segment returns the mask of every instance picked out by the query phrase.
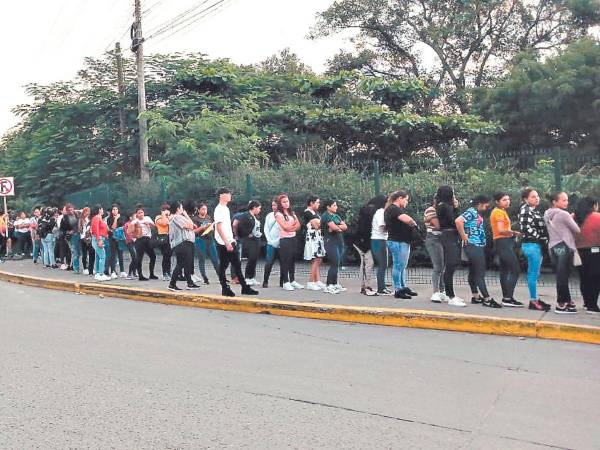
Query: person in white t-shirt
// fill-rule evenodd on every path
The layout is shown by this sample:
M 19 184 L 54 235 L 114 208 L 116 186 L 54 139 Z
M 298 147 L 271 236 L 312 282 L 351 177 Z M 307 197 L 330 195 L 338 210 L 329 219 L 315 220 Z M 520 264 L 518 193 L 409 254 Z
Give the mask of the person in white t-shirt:
M 14 235 L 17 241 L 17 244 L 15 254 L 22 256 L 28 255 L 31 251 L 32 242 L 31 237 L 31 222 L 24 211 L 19 213 L 17 220 L 14 221 Z
M 141 206 L 137 206 L 135 214 L 135 218 L 130 222 L 130 226 L 134 226 L 134 231 L 133 235 L 135 240 L 134 244 L 137 257 L 137 265 L 138 279 L 141 281 L 146 281 L 149 279 L 155 280 L 159 278 L 154 273 L 156 259 L 156 255 L 151 245 L 152 229 L 156 227 L 151 218 L 145 215 L 144 210 Z M 150 273 L 149 278 L 144 277 L 142 270 L 144 252 L 148 255 L 150 260 L 149 265 L 149 269 Z
M 375 213 L 372 220 L 371 241 L 371 252 L 377 265 L 376 273 L 377 283 L 377 295 L 391 295 L 394 293 L 385 287 L 385 276 L 387 268 L 388 259 L 387 246 L 388 233 L 385 224 L 384 216 L 385 208 L 385 202 L 384 205 L 376 205 L 378 208 Z
M 251 288 L 247 283 L 242 273 L 240 260 L 236 257 L 237 255 L 236 249 L 237 243 L 234 238 L 231 221 L 231 216 L 228 204 L 232 198 L 231 190 L 222 187 L 217 193 L 219 196 L 219 203 L 215 209 L 213 217 L 215 226 L 215 239 L 217 243 L 217 250 L 220 262 L 218 272 L 219 278 L 222 288 L 222 295 L 232 297 L 236 296 L 228 285 L 225 274 L 230 263 L 239 275 L 239 280 L 242 287 L 242 294 L 249 295 L 257 295 L 259 292 Z

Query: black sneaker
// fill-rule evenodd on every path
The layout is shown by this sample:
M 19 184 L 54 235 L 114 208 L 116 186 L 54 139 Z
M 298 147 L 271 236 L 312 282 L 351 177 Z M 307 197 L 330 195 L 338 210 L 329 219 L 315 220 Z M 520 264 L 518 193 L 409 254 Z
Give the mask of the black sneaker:
M 262 286 L 262 288 L 268 288 L 268 283 L 267 281 L 263 281 Z
M 552 306 L 538 299 L 537 300 L 531 301 L 529 303 L 528 309 L 533 310 L 542 311 L 546 312 L 550 310 Z
M 228 287 L 222 289 L 222 295 L 228 297 L 235 297 L 235 293 Z
M 405 289 L 404 287 L 404 292 L 410 296 L 418 296 L 418 292 L 417 294 L 416 292 L 411 290 L 410 288 L 406 287 Z
M 246 286 L 242 288 L 241 293 L 244 295 L 257 295 L 260 293 L 249 286 Z
M 471 303 L 474 304 L 482 304 L 483 302 L 483 301 L 481 297 L 471 297 Z
M 182 291 L 182 289 L 176 286 L 169 285 L 168 288 L 169 291 Z
M 566 303 L 558 303 L 555 307 L 555 313 L 560 314 L 573 314 L 577 312 L 575 308 L 570 309 L 568 304 Z
M 203 277 L 203 282 L 205 285 L 209 285 L 210 283 L 209 284 L 209 279 L 207 277 Z
M 194 283 L 190 284 L 189 283 L 186 287 L 187 290 L 193 290 L 200 289 L 200 286 L 199 286 Z
M 483 299 L 482 304 L 483 307 L 498 308 L 502 308 L 502 305 L 496 301 L 492 298 L 486 298 L 488 299 Z
M 149 277 L 150 280 L 158 280 L 158 277 L 153 274 L 152 273 Z
M 403 290 L 401 289 L 396 291 L 395 290 L 394 296 L 395 298 L 400 299 L 412 299 L 412 297 Z
M 149 279 L 145 277 L 142 275 L 141 274 L 138 278 L 139 281 L 148 281 Z
M 569 312 L 570 313 L 577 313 L 577 309 L 575 303 L 572 301 L 567 304 L 567 309 Z
M 523 303 L 516 300 L 514 298 L 506 299 L 503 298 L 501 302 L 502 302 L 502 306 L 509 307 L 517 307 L 519 308 L 524 306 Z
M 600 313 L 600 308 L 596 305 L 592 305 L 594 306 L 587 306 L 586 311 L 586 313 L 591 314 L 596 314 Z
M 385 289 L 380 291 L 379 289 L 377 292 L 377 294 L 381 296 L 390 296 L 394 294 L 395 293 L 389 290 L 390 289 L 385 288 Z

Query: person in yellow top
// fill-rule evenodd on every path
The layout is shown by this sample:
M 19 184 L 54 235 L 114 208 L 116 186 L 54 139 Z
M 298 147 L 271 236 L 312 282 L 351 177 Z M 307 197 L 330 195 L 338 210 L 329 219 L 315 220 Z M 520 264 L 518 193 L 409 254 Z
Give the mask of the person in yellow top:
M 160 250 L 162 257 L 162 263 L 163 281 L 171 281 L 171 261 L 172 253 L 169 238 L 170 205 L 164 203 L 161 207 L 161 213 L 155 219 L 155 224 L 157 228 L 157 233 L 158 247 Z
M 523 307 L 523 303 L 514 299 L 514 291 L 519 277 L 520 271 L 519 263 L 515 253 L 515 246 L 514 237 L 520 236 L 520 232 L 511 230 L 511 222 L 509 217 L 507 211 L 510 206 L 510 199 L 509 195 L 503 192 L 497 192 L 493 197 L 496 205 L 491 214 L 490 219 L 495 251 L 499 259 L 500 265 L 500 281 L 502 292 L 502 306 L 511 307 Z
M 8 231 L 7 226 L 7 220 L 5 216 L 7 216 L 3 210 L 1 210 L 0 213 L 0 263 L 5 261 L 3 260 L 1 252 L 4 247 L 5 243 L 7 240 Z

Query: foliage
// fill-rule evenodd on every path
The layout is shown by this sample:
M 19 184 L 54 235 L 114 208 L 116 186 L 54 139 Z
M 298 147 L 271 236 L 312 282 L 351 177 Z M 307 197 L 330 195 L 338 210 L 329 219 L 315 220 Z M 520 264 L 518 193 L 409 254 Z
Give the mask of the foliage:
M 559 146 L 565 148 L 592 149 L 597 152 L 600 141 L 600 59 L 600 42 L 589 39 L 585 39 L 572 44 L 559 54 L 542 62 L 537 60 L 530 54 L 523 55 L 519 62 L 515 65 L 508 76 L 492 88 L 481 90 L 477 97 L 476 110 L 488 118 L 501 122 L 506 132 L 488 141 L 488 144 L 500 150 L 507 148 L 527 149 Z

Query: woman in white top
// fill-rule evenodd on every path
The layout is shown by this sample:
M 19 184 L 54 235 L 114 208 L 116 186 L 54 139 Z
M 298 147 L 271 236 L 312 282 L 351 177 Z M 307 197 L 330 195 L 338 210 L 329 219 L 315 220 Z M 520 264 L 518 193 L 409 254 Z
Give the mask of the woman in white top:
M 311 262 L 309 281 L 307 284 L 307 289 L 312 290 L 321 290 L 327 286 L 320 281 L 320 267 L 322 259 L 325 255 L 324 243 L 321 231 L 321 219 L 318 213 L 320 200 L 317 196 L 312 195 L 307 198 L 307 207 L 304 213 L 303 219 L 306 226 L 306 231 L 304 251 L 304 259 Z
M 154 272 L 156 260 L 156 255 L 151 245 L 152 230 L 156 226 L 151 218 L 145 215 L 144 210 L 141 206 L 137 206 L 135 214 L 135 218 L 130 225 L 134 227 L 135 247 L 137 258 L 138 268 L 137 266 L 138 278 L 141 281 L 146 281 L 150 279 L 154 280 L 158 279 Z M 149 267 L 150 274 L 148 279 L 143 274 L 142 269 L 144 252 L 148 255 L 150 260 Z
M 28 255 L 31 251 L 32 242 L 31 237 L 31 223 L 24 211 L 21 211 L 18 216 L 14 223 L 14 235 L 17 241 L 17 244 L 15 254 L 23 256 Z
M 377 208 L 372 220 L 371 235 L 371 252 L 377 266 L 376 274 L 377 280 L 377 295 L 392 295 L 393 293 L 385 287 L 385 276 L 387 268 L 388 259 L 387 246 L 388 233 L 386 229 L 384 217 L 385 205 L 387 202 L 387 196 L 377 196 L 374 205 Z

